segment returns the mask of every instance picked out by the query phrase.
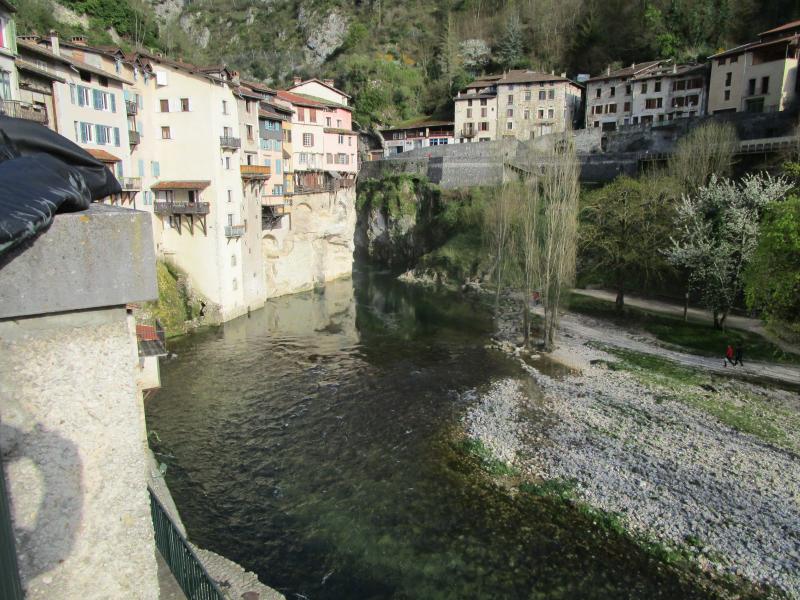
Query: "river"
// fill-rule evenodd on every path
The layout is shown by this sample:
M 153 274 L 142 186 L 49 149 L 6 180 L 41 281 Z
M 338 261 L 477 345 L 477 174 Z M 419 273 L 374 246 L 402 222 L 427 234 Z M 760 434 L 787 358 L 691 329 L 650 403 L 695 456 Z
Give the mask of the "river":
M 386 274 L 363 270 L 350 279 L 332 282 L 322 290 L 271 300 L 265 308 L 221 326 L 187 336 L 169 345 L 177 357 L 161 362 L 163 389 L 145 406 L 149 430 L 160 459 L 168 465 L 167 480 L 192 541 L 236 561 L 291 599 L 619 598 L 705 598 L 702 591 L 620 535 L 608 531 L 577 510 L 547 499 L 512 493 L 486 476 L 456 443 L 463 414 L 493 379 L 523 376 L 511 359 L 484 347 L 493 326 L 488 310 L 473 299 L 402 284 Z

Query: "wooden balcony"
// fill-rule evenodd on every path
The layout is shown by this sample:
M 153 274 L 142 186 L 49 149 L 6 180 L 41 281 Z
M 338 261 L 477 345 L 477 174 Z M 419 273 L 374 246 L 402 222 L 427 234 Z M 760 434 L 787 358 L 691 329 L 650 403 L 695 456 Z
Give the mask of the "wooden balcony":
M 473 128 L 469 127 L 463 127 L 461 131 L 460 137 L 468 138 L 472 138 L 476 136 L 478 131 Z
M 48 117 L 46 108 L 19 101 L 11 100 L 0 100 L 0 114 L 11 117 L 19 118 L 39 123 L 46 126 L 48 123 Z
M 154 205 L 154 213 L 162 215 L 199 215 L 201 216 L 208 215 L 210 211 L 210 203 L 206 202 L 181 202 L 157 201 Z
M 226 225 L 225 228 L 225 236 L 228 238 L 235 238 L 242 237 L 245 233 L 245 225 Z
M 230 149 L 235 150 L 241 148 L 241 139 L 239 138 L 227 136 L 220 136 L 220 144 L 221 148 Z
M 240 165 L 240 170 L 242 179 L 257 180 L 267 180 L 271 175 L 271 167 L 267 166 L 253 165 Z
M 119 180 L 123 191 L 142 191 L 142 179 L 138 177 L 120 177 Z

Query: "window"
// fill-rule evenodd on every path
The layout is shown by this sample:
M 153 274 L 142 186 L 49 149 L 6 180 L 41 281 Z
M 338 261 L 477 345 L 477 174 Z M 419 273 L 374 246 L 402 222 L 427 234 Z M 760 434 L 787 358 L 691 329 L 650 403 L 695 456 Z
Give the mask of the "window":
M 539 93 L 539 100 L 542 101 L 546 99 L 546 91 L 544 90 L 540 90 Z M 598 88 L 598 96 L 599 98 L 599 93 L 600 91 Z
M 347 136 L 348 146 L 352 147 L 352 140 L 353 140 L 352 136 Z
M 331 121 L 332 123 L 331 117 L 326 117 L 326 125 L 327 127 L 331 127 Z
M 171 132 L 170 127 L 166 126 L 162 126 L 161 129 L 161 135 L 162 139 L 171 139 Z
M 725 101 L 729 101 L 730 99 L 731 91 L 729 90 L 725 90 L 724 93 L 724 99 Z
M 151 175 L 154 177 L 159 177 L 160 175 L 160 163 L 157 161 L 151 161 Z
M 597 87 L 595 97 L 598 98 L 602 97 L 601 96 L 601 89 Z M 542 100 L 545 98 L 542 96 L 542 92 L 540 92 L 540 100 Z
M 612 85 L 609 91 L 609 96 L 611 97 L 615 97 L 616 87 Z
M 337 128 L 341 128 L 342 125 L 341 120 L 342 119 L 337 119 Z
M 227 201 L 228 203 L 232 203 L 233 198 L 232 194 L 232 190 L 228 189 L 227 192 Z
M 276 173 L 281 173 L 282 171 L 282 160 L 280 159 L 276 159 L 275 164 L 275 169 Z
M 548 99 L 553 100 L 555 97 L 555 91 L 554 89 L 550 89 L 549 91 L 548 89 Z
M 507 122 L 507 130 L 513 130 L 513 123 L 514 122 L 511 121 Z
M 680 80 L 678 81 L 674 81 L 672 85 L 672 89 L 673 91 L 677 91 L 684 90 L 686 87 L 686 80 Z
M 646 98 L 646 104 L 645 109 L 651 109 L 662 108 L 663 102 L 663 98 Z
M 90 82 L 92 81 L 91 74 L 88 72 L 81 70 L 79 73 L 81 80 L 86 82 Z
M 313 134 L 309 133 L 304 133 L 303 136 L 303 146 L 305 147 L 309 147 L 313 146 L 314 142 L 313 138 Z
M 544 109 L 538 109 L 538 119 L 543 119 L 544 117 Z
M 525 101 L 530 101 L 532 95 L 530 90 L 526 90 L 525 92 L 525 96 L 524 97 Z
M 732 80 L 732 72 L 727 72 L 726 75 L 725 82 L 725 86 L 727 87 L 731 86 Z
M 466 113 L 466 118 L 472 118 L 472 110 L 471 108 L 467 108 Z
M 479 131 L 488 131 L 489 127 L 488 128 L 489 123 L 487 122 L 480 122 L 478 127 Z
M 655 93 L 659 93 L 661 90 L 661 82 L 660 80 L 656 80 L 654 83 L 654 91 Z
M 648 87 L 646 82 L 645 82 L 641 84 L 641 93 L 647 93 Z
M 631 95 L 632 93 L 632 85 L 630 84 L 626 84 L 626 95 Z
M 188 98 L 181 98 L 180 101 L 181 107 L 181 111 L 184 112 L 189 112 L 190 110 L 190 103 Z
M 481 100 L 480 98 L 480 105 L 483 106 L 487 106 L 487 100 L 486 98 L 482 98 Z
M 553 119 L 554 117 L 554 109 L 550 108 L 549 110 L 548 108 L 548 117 L 549 119 Z
M 0 71 L 0 99 L 5 100 L 11 100 L 11 84 L 10 73 L 6 71 Z
M 80 125 L 80 141 L 83 143 L 89 143 L 93 141 L 92 127 L 90 123 L 86 123 L 82 122 Z
M 345 144 L 344 143 L 344 136 L 343 134 L 339 134 L 338 137 L 338 143 L 341 145 Z
M 629 101 L 624 103 L 624 111 L 626 112 L 630 112 L 631 110 L 631 101 L 630 103 Z
M 482 107 L 481 110 L 481 116 L 482 118 L 486 118 L 487 116 L 487 109 L 486 107 Z
M 472 99 L 468 99 L 467 104 L 470 108 L 472 105 L 473 101 Z
M 513 105 L 513 101 L 514 97 L 513 94 L 509 94 L 507 98 L 507 104 L 509 105 Z
M 305 121 L 305 109 L 302 107 L 298 107 L 297 111 L 297 115 L 298 121 L 303 122 Z
M 769 76 L 764 76 L 763 78 L 762 76 L 761 89 L 761 94 L 765 94 L 769 93 Z
M 230 157 L 225 156 L 225 168 L 226 170 L 230 170 L 231 166 L 231 161 Z
M 231 266 L 234 267 L 236 266 L 236 256 L 237 255 L 233 254 L 231 256 Z
M 310 107 L 309 112 L 309 121 L 315 123 L 316 123 L 316 109 Z
M 527 120 L 530 118 L 530 111 L 529 109 L 525 109 L 524 112 L 524 119 Z
M 104 76 L 98 76 L 98 83 L 103 87 L 108 87 L 108 78 Z
M 616 113 L 617 111 L 617 104 L 608 104 L 606 107 L 606 113 Z
M 224 115 L 228 115 L 228 104 L 227 100 L 222 100 L 222 114 Z
M 513 108 L 508 108 L 506 113 L 508 118 L 513 118 L 514 110 Z
M 254 139 L 253 134 L 253 126 L 247 123 L 246 128 L 246 132 L 247 138 L 248 140 L 252 140 Z
M 717 60 L 717 64 L 720 66 L 724 65 L 726 63 L 726 59 L 724 58 L 720 58 Z
M 169 112 L 169 100 L 167 99 L 161 99 L 160 102 L 160 112 L 165 113 Z
M 597 128 L 600 126 L 600 122 L 598 121 L 594 121 L 593 125 L 596 129 Z

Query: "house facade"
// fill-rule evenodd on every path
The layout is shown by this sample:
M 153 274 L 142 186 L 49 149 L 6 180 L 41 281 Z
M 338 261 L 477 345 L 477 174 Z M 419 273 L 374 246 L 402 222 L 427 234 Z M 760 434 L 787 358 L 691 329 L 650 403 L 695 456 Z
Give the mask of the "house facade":
M 18 89 L 17 72 L 15 66 L 15 61 L 17 52 L 15 22 L 13 18 L 16 8 L 6 0 L 0 0 L 0 99 L 3 114 L 9 114 L 13 109 L 13 102 L 18 99 Z
M 633 120 L 633 106 L 634 86 L 631 80 L 637 76 L 643 76 L 657 69 L 667 61 L 650 61 L 615 70 L 608 68 L 604 74 L 589 78 L 586 82 L 586 111 L 585 120 L 586 128 L 598 127 L 604 130 L 613 130 L 623 125 L 631 124 Z
M 421 120 L 399 127 L 385 128 L 380 130 L 384 140 L 384 156 L 389 156 L 416 149 L 434 146 L 451 144 L 455 143 L 454 128 L 454 121 Z
M 800 95 L 800 77 L 798 73 L 798 61 L 800 57 L 800 21 L 793 21 L 760 34 L 759 39 L 716 54 L 709 57 L 711 67 L 708 109 L 711 114 L 734 112 L 769 112 L 782 111 L 797 106 Z
M 582 86 L 566 78 L 565 74 L 557 75 L 525 70 L 513 70 L 501 75 L 493 75 L 477 80 L 458 93 L 455 99 L 455 136 L 460 142 L 485 141 L 506 138 L 526 140 L 552 133 L 559 133 L 576 127 L 582 115 Z

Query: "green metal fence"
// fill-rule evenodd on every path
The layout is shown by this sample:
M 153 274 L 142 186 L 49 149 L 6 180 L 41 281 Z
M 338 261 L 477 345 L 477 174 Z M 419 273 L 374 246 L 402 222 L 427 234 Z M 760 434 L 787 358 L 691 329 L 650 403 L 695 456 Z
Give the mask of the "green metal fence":
M 150 496 L 152 518 L 155 532 L 156 545 L 178 583 L 189 600 L 225 600 L 225 597 L 214 580 L 209 575 L 196 555 L 170 518 L 163 506 L 157 498 L 152 490 L 148 488 Z
M 17 559 L 6 489 L 2 463 L 0 463 L 0 598 L 11 600 L 22 600 L 24 596 L 22 590 L 19 576 Z

